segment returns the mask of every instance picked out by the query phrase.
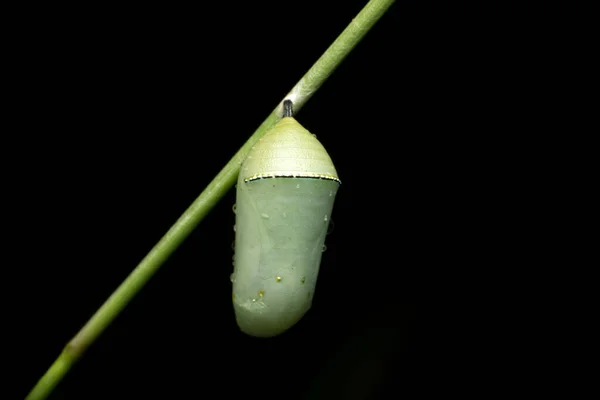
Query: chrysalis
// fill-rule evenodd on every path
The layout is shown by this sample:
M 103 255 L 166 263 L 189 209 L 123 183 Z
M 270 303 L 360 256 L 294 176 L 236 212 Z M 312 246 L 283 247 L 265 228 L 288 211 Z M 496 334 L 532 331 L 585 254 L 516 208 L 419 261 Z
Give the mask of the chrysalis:
M 311 306 L 317 280 L 324 243 L 330 220 L 335 197 L 340 181 L 331 159 L 319 141 L 292 117 L 292 102 L 287 99 L 284 103 L 284 116 L 252 149 L 241 167 L 236 190 L 236 206 L 234 272 L 232 276 L 234 309 L 238 326 L 246 334 L 258 337 L 271 337 L 282 333 L 297 323 Z

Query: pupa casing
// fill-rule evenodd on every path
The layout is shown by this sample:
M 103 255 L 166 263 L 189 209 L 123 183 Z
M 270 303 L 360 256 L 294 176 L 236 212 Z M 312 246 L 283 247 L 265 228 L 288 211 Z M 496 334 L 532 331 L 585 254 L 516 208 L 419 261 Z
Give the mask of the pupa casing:
M 318 276 L 322 253 L 335 198 L 340 181 L 332 161 L 321 143 L 292 117 L 284 117 L 253 147 L 241 167 L 236 189 L 236 224 L 233 284 L 233 302 L 237 324 L 244 333 L 258 337 L 272 337 L 284 332 L 298 322 L 311 306 Z

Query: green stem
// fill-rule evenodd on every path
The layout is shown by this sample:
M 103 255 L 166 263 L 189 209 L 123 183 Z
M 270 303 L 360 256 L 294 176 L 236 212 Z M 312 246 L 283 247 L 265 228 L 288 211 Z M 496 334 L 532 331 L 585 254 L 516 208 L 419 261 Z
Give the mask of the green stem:
M 282 105 L 285 98 L 293 101 L 295 114 L 303 106 L 393 3 L 396 0 L 371 0 L 351 22 L 350 24 L 308 71 L 213 180 L 138 265 L 77 334 L 65 347 L 58 358 L 50 367 L 27 396 L 25 400 L 41 400 L 46 398 L 78 359 L 82 356 L 87 349 L 109 325 L 173 252 L 187 237 L 234 184 L 238 175 L 240 166 L 251 148 L 263 134 L 277 122 L 282 114 Z

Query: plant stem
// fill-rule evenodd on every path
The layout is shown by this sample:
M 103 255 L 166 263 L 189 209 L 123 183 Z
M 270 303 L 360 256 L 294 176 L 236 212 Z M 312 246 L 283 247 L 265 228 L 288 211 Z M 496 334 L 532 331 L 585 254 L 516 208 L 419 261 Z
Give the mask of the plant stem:
M 396 0 L 371 0 L 350 23 L 344 30 L 293 88 L 284 99 L 292 100 L 294 107 L 294 113 L 297 113 L 306 102 L 319 88 L 380 18 Z M 275 111 L 279 113 L 277 115 L 282 115 L 282 102 Z
M 393 3 L 396 0 L 370 0 L 369 2 L 273 111 L 240 149 L 139 264 L 69 343 L 65 347 L 59 356 L 28 395 L 25 400 L 41 400 L 46 398 L 79 358 L 107 327 L 174 251 L 187 237 L 235 183 L 241 165 L 252 146 L 281 118 L 283 100 L 288 99 L 293 101 L 295 114 L 303 106 Z

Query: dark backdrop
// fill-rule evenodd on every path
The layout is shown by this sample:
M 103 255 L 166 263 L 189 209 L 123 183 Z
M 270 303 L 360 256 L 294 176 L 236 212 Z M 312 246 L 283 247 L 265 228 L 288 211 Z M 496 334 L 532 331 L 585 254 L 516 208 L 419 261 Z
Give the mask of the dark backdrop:
M 512 34 L 529 10 L 479 9 L 413 1 L 398 1 L 297 115 L 298 121 L 318 136 L 331 155 L 343 182 L 333 211 L 334 230 L 328 237 L 313 307 L 292 330 L 268 341 L 247 337 L 237 329 L 232 308 L 230 281 L 235 198 L 233 189 L 219 203 L 85 355 L 53 393 L 50 399 L 238 397 L 264 399 L 343 399 L 412 398 L 418 390 L 416 302 L 431 279 L 473 259 L 472 253 L 464 251 L 481 221 L 475 211 L 492 193 L 477 189 L 493 170 L 481 171 L 507 123 L 503 116 L 520 110 L 497 99 L 510 92 L 517 58 L 530 57 L 526 46 Z M 21 155 L 10 166 L 11 196 L 19 204 L 13 216 L 23 223 L 12 234 L 16 244 L 10 249 L 18 294 L 11 297 L 11 332 L 15 335 L 19 356 L 12 365 L 19 398 L 23 398 L 72 337 L 169 228 L 364 5 L 367 1 L 206 2 L 198 6 L 160 5 L 77 7 L 29 10 L 31 30 L 21 32 L 27 43 L 18 59 L 22 89 L 15 103 L 22 108 L 15 135 Z M 509 27 L 498 22 L 498 15 L 511 17 Z

